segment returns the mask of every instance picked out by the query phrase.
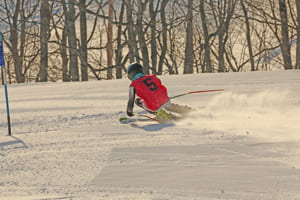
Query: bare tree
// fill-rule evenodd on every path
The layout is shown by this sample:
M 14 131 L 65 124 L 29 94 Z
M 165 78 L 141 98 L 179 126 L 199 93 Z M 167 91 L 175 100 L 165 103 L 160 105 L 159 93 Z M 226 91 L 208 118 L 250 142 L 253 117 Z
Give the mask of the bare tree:
M 168 45 L 168 41 L 167 43 L 168 38 L 167 36 L 168 26 L 166 20 L 166 7 L 168 3 L 168 0 L 162 0 L 160 10 L 160 14 L 162 30 L 162 40 L 161 53 L 158 66 L 158 71 L 157 73 L 161 75 L 163 70 L 163 66 L 165 59 L 167 51 Z
M 288 19 L 287 8 L 285 0 L 279 0 L 279 4 L 281 23 L 281 27 L 282 41 L 281 46 L 284 63 L 284 68 L 287 69 L 292 69 L 291 54 L 290 55 L 291 48 L 289 40 L 290 40 L 289 36 Z
M 80 41 L 81 39 L 80 51 L 81 57 L 80 55 L 81 65 L 81 80 L 84 81 L 88 81 L 88 68 L 87 64 L 88 62 L 87 55 L 88 57 L 87 48 L 87 26 L 86 7 L 86 0 L 79 0 L 80 19 Z
M 10 11 L 12 12 L 12 16 L 7 16 L 11 19 L 8 20 L 11 21 L 10 26 L 10 35 L 9 40 L 11 45 L 8 45 L 9 48 L 12 54 L 12 56 L 14 63 L 14 68 L 16 75 L 16 79 L 18 83 L 24 83 L 25 81 L 25 77 L 22 71 L 23 71 L 22 68 L 23 61 L 22 63 L 22 58 L 19 54 L 18 45 L 19 47 L 19 42 L 18 25 L 18 21 L 20 13 L 21 7 L 21 0 L 17 0 L 15 4 L 15 8 L 14 11 Z M 5 3 L 7 12 L 9 9 L 8 5 L 6 4 Z
M 65 21 L 63 20 L 65 15 L 63 14 L 65 13 L 55 12 L 52 16 L 52 20 L 53 30 L 55 34 L 55 39 L 56 43 L 58 46 L 57 54 L 59 54 L 61 62 L 60 64 L 61 66 L 62 76 L 61 76 L 63 81 L 66 82 L 70 81 L 68 64 L 67 45 L 67 29 Z M 61 5 L 65 11 L 66 7 L 65 2 L 60 2 L 62 3 L 58 7 L 59 10 Z M 62 27 L 59 27 L 60 22 L 62 25 Z
M 46 82 L 48 77 L 48 41 L 49 33 L 50 19 L 49 4 L 48 0 L 41 0 L 40 16 L 41 16 L 40 36 L 40 46 L 41 51 L 40 66 L 39 81 L 42 82 Z
M 125 5 L 124 1 L 122 1 L 121 8 L 120 7 L 119 21 L 117 27 L 117 47 L 115 52 L 116 56 L 115 58 L 116 60 L 116 77 L 117 79 L 121 79 L 122 77 L 122 54 L 124 46 L 123 44 L 122 46 L 122 27 L 124 15 Z
M 20 0 L 14 1 L 4 0 L 0 7 L 1 17 L 1 22 L 5 24 L 2 28 L 4 27 L 8 29 L 4 33 L 5 35 L 3 39 L 7 47 L 9 48 L 14 67 L 13 76 L 15 75 L 15 81 L 18 83 L 24 83 L 26 80 L 26 76 L 27 72 L 34 72 L 27 78 L 35 80 L 38 74 L 39 65 L 35 65 L 36 59 L 40 53 L 39 49 L 39 45 L 40 39 L 38 35 L 39 30 L 37 24 L 38 9 L 40 1 L 33 1 Z M 30 70 L 34 68 L 36 70 Z
M 157 51 L 156 34 L 156 13 L 157 13 L 154 7 L 154 0 L 149 0 L 149 7 L 150 21 L 149 25 L 151 29 L 151 37 L 150 41 L 151 47 L 151 53 L 152 69 L 152 73 L 155 74 L 156 74 L 157 70 L 157 57 L 158 53 Z
M 240 3 L 244 14 L 246 29 L 246 37 L 248 46 L 249 58 L 251 65 L 251 71 L 255 71 L 255 66 L 253 52 L 251 38 L 250 31 L 251 33 L 250 29 L 250 25 L 249 21 L 248 12 L 244 2 L 244 0 L 240 0 Z
M 186 32 L 186 40 L 185 55 L 184 70 L 184 74 L 193 73 L 194 58 L 193 49 L 193 0 L 188 0 L 188 6 L 186 20 L 187 25 Z
M 142 55 L 143 64 L 144 68 L 143 69 L 145 74 L 149 74 L 149 57 L 148 50 L 146 42 L 144 30 L 143 25 L 143 16 L 148 0 L 145 0 L 145 2 L 141 1 L 143 0 L 138 0 L 137 3 L 138 7 L 137 18 L 137 27 L 138 39 Z
M 69 75 L 69 71 L 68 64 L 69 60 L 67 56 L 67 30 L 66 26 L 63 27 L 62 36 L 61 44 L 60 48 L 62 61 L 62 69 L 63 81 L 65 82 L 69 82 L 71 80 Z
M 113 77 L 112 72 L 112 68 L 110 68 L 113 64 L 112 65 L 113 55 L 113 23 L 114 8 L 114 4 L 113 0 L 109 0 L 109 5 L 108 3 L 109 9 L 108 23 L 107 32 L 107 63 L 108 67 L 107 72 L 107 79 L 112 79 Z
M 204 61 L 202 65 L 202 72 L 213 72 L 213 67 L 211 61 L 211 54 L 210 43 L 210 39 L 216 34 L 209 34 L 208 28 L 206 15 L 205 11 L 205 7 L 204 0 L 200 0 L 200 6 L 199 4 L 201 18 L 202 26 L 204 37 L 204 51 L 205 49 L 204 56 Z
M 133 13 L 133 5 L 132 0 L 124 0 L 126 5 L 127 22 L 128 42 L 129 54 L 129 58 L 131 63 L 137 60 L 139 60 L 138 50 L 136 40 L 136 35 L 134 30 Z
M 237 0 L 219 1 L 217 2 L 210 0 L 210 5 L 214 16 L 217 29 L 218 43 L 218 72 L 223 72 L 227 71 L 225 64 L 225 58 L 224 56 L 226 52 L 226 44 L 228 37 L 229 26 L 230 26 L 235 7 Z
M 67 4 L 63 2 L 66 25 L 66 29 L 68 41 L 68 48 L 70 56 L 69 67 L 69 72 L 70 80 L 75 81 L 79 81 L 79 70 L 78 65 L 77 46 L 77 40 L 75 26 L 75 2 L 70 0 Z

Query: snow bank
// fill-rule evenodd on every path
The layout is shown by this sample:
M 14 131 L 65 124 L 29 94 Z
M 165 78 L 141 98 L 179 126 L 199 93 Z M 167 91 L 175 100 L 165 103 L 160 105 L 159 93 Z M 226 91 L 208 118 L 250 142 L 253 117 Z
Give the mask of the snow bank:
M 191 199 L 224 200 L 242 199 L 246 200 L 259 199 L 269 200 L 280 199 L 289 200 L 300 199 L 300 136 L 299 132 L 300 100 L 300 71 L 294 71 L 206 74 L 171 76 L 161 76 L 162 82 L 166 85 L 171 96 L 195 90 L 217 89 L 224 88 L 225 92 L 216 92 L 188 95 L 174 99 L 174 103 L 189 105 L 197 110 L 187 119 L 171 125 L 159 124 L 153 122 L 130 125 L 119 124 L 118 118 L 126 116 L 129 80 L 93 81 L 77 83 L 44 83 L 9 85 L 9 93 L 13 137 L 7 137 L 7 130 L 5 106 L 2 89 L 0 88 L 0 168 L 0 200 L 70 199 L 77 200 L 154 199 L 187 200 Z M 143 112 L 139 108 L 135 107 L 135 113 Z

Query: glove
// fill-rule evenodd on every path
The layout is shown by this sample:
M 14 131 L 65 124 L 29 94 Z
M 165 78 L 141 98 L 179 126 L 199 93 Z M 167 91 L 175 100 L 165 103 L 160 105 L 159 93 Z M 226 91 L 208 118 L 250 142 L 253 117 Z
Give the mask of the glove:
M 127 110 L 127 115 L 131 117 L 135 115 L 134 114 L 133 112 L 128 112 Z
M 138 97 L 135 101 L 135 104 L 140 107 L 142 107 L 142 100 L 139 98 Z

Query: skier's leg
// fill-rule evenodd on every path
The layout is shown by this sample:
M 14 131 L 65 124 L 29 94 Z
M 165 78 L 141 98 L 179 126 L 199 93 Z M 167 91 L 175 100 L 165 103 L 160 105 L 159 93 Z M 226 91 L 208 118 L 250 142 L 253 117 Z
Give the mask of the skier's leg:
M 177 120 L 181 118 L 180 116 L 174 115 L 174 113 L 166 112 L 169 111 L 165 108 L 168 107 L 170 103 L 171 105 L 170 101 L 169 101 L 165 103 L 155 111 L 156 113 L 156 119 L 160 120 L 159 121 L 164 123 L 169 121 L 172 120 Z
M 156 119 L 160 121 L 161 122 L 165 122 L 171 119 L 177 119 L 177 117 L 170 113 L 167 113 L 164 109 L 165 105 L 169 103 L 169 101 L 161 106 L 157 110 L 153 111 L 148 108 L 145 103 L 141 98 L 137 98 L 135 101 L 135 104 L 140 107 L 147 111 L 148 112 L 154 115 L 156 115 Z
M 177 104 L 171 103 L 170 101 L 164 105 L 164 108 L 169 111 L 172 112 L 173 112 L 181 114 L 186 114 L 192 111 L 192 107 L 191 109 L 190 107 Z
M 156 111 L 153 111 L 148 108 L 145 103 L 141 98 L 136 98 L 135 103 L 136 105 L 142 108 L 148 112 L 152 114 L 156 114 Z

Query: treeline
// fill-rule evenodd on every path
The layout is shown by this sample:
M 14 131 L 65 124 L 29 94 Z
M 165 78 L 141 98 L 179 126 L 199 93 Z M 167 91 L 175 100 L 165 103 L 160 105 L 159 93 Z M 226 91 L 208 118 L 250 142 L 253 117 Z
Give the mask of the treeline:
M 209 73 L 216 72 L 269 70 L 274 68 L 291 69 L 300 69 L 300 0 L 294 0 L 149 0 L 71 0 L 67 1 L 55 0 L 0 0 L 0 24 L 4 42 L 6 66 L 10 83 L 57 81 L 86 81 L 90 79 L 104 79 L 123 78 L 127 64 L 140 61 L 144 66 L 145 73 L 162 74 L 201 73 Z

